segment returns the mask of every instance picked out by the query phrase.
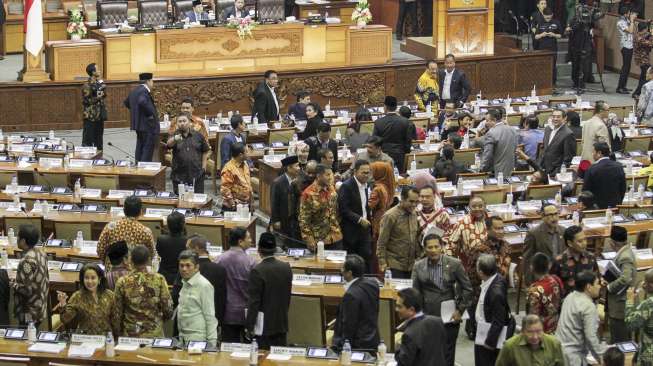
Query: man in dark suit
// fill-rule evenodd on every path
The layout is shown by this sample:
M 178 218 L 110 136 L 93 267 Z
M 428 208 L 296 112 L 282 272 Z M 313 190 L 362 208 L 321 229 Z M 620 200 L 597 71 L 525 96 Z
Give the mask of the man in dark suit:
M 359 349 L 376 350 L 379 344 L 380 338 L 378 328 L 379 300 L 379 287 L 376 279 L 364 277 L 365 269 L 365 261 L 359 255 L 347 255 L 343 268 L 343 278 L 346 282 L 345 286 L 346 290 L 338 309 L 332 345 L 335 350 L 341 350 L 345 340 L 349 340 L 352 349 Z
M 549 176 L 554 175 L 559 172 L 563 162 L 567 168 L 570 166 L 572 160 L 576 153 L 576 140 L 572 130 L 566 125 L 566 111 L 556 108 L 552 113 L 551 120 L 553 125 L 553 129 L 547 126 L 544 133 L 542 155 L 540 165 Z
M 9 311 L 10 289 L 10 282 L 7 271 L 6 269 L 0 269 L 0 325 L 4 326 L 6 327 L 10 325 L 9 320 Z
M 477 271 L 482 281 L 480 297 L 475 313 L 477 325 L 477 335 L 474 348 L 475 366 L 494 366 L 501 346 L 498 342 L 501 333 L 504 327 L 509 325 L 510 313 L 507 296 L 507 284 L 505 279 L 501 275 L 497 273 L 497 265 L 495 256 L 490 254 L 484 254 L 479 257 L 477 264 Z M 481 331 L 482 327 L 488 328 L 486 339 L 480 339 Z M 509 328 L 506 338 L 507 339 L 513 335 Z
M 366 273 L 372 273 L 370 266 L 371 261 L 371 234 L 370 209 L 368 203 L 369 196 L 368 189 L 368 183 L 371 173 L 370 164 L 365 160 L 356 160 L 354 167 L 354 173 L 352 177 L 343 182 L 338 191 L 338 208 L 340 219 L 340 224 L 343 236 L 343 244 L 348 253 L 356 254 L 363 258 L 366 264 Z
M 405 171 L 404 162 L 405 154 L 410 152 L 411 145 L 410 124 L 408 120 L 397 113 L 397 99 L 393 96 L 386 96 L 384 103 L 386 110 L 386 115 L 376 120 L 374 124 L 373 135 L 381 137 L 383 140 L 382 151 L 390 156 L 394 161 L 395 165 L 401 173 Z
M 245 10 L 245 0 L 235 0 L 233 5 L 227 7 L 224 11 L 224 19 L 226 20 L 230 18 L 242 18 L 246 17 L 249 13 Z
M 463 71 L 455 68 L 455 58 L 453 54 L 449 54 L 445 56 L 445 69 L 438 72 L 440 103 L 441 109 L 445 108 L 446 103 L 454 103 L 455 108 L 460 108 L 466 102 L 470 92 L 470 84 Z
M 247 136 L 245 132 L 246 130 L 245 124 L 241 115 L 239 114 L 234 114 L 230 119 L 230 124 L 232 129 L 229 133 L 224 136 L 220 142 L 220 149 L 221 167 L 223 168 L 231 158 L 231 146 L 237 142 L 241 143 L 246 144 L 246 140 Z
M 287 342 L 288 322 L 288 313 L 290 301 L 293 275 L 289 264 L 275 259 L 276 243 L 274 235 L 265 231 L 260 237 L 258 245 L 258 250 L 262 260 L 250 272 L 248 283 L 248 292 L 249 296 L 246 323 L 246 328 L 250 336 L 255 337 L 261 349 L 268 349 L 272 346 L 286 346 Z M 258 322 L 262 322 L 262 329 L 255 329 Z M 262 321 L 256 321 L 262 317 Z
M 188 239 L 187 244 L 188 249 L 194 251 L 199 257 L 200 272 L 212 285 L 214 289 L 214 295 L 215 315 L 218 320 L 218 325 L 223 324 L 227 300 L 227 289 L 226 285 L 227 277 L 227 273 L 225 268 L 221 264 L 212 262 L 209 257 L 208 248 L 208 239 L 200 235 L 193 235 Z
M 269 70 L 264 73 L 265 80 L 260 83 L 254 91 L 253 95 L 254 99 L 254 105 L 252 113 L 252 118 L 257 117 L 259 123 L 266 123 L 279 120 L 279 105 L 278 98 L 276 94 L 276 88 L 278 87 L 279 81 L 276 71 Z
M 332 166 L 333 172 L 337 171 L 338 157 L 338 145 L 337 141 L 330 139 L 331 131 L 331 126 L 327 123 L 323 123 L 318 126 L 318 132 L 317 136 L 312 136 L 305 140 L 305 142 L 309 147 L 309 153 L 308 160 L 315 160 L 319 162 L 318 153 L 320 149 L 329 149 L 333 154 L 334 160 Z
M 195 23 L 200 21 L 201 20 L 208 20 L 208 14 L 204 11 L 203 7 L 202 2 L 201 0 L 193 0 L 192 4 L 194 8 L 190 11 L 186 12 L 186 18 L 188 18 L 190 23 Z
M 142 73 L 139 75 L 140 85 L 133 89 L 125 100 L 124 105 L 130 110 L 131 126 L 131 130 L 136 131 L 137 137 L 135 156 L 137 162 L 141 161 L 146 162 L 152 161 L 155 147 L 158 143 L 159 139 L 160 128 L 157 110 L 151 93 L 153 86 L 153 73 Z
M 436 316 L 426 315 L 422 312 L 422 299 L 418 291 L 412 288 L 406 288 L 397 292 L 396 311 L 400 318 L 404 321 L 397 329 L 403 332 L 399 349 L 395 354 L 395 360 L 398 366 L 421 366 L 444 365 L 444 354 L 445 332 L 441 318 Z
M 288 156 L 281 161 L 282 165 L 283 173 L 273 181 L 271 188 L 271 210 L 270 223 L 274 232 L 282 235 L 280 239 L 283 242 L 285 247 L 302 247 L 302 243 L 300 240 L 298 217 L 298 210 L 297 206 L 299 202 L 297 199 L 299 195 L 295 191 L 297 186 L 292 183 L 298 178 L 300 171 L 298 156 Z
M 3 0 L 0 0 L 0 35 L 4 34 L 3 29 L 6 18 L 5 10 Z M 6 46 L 0 40 L 0 60 L 3 60 Z
M 594 144 L 593 157 L 595 161 L 585 173 L 584 180 L 583 191 L 589 191 L 593 193 L 599 209 L 613 208 L 622 203 L 626 190 L 626 180 L 624 171 L 621 164 L 610 159 L 610 148 L 608 144 L 604 142 L 598 142 Z
M 459 259 L 444 254 L 445 244 L 441 237 L 435 234 L 427 234 L 423 241 L 426 257 L 416 262 L 412 272 L 413 287 L 419 292 L 423 299 L 425 314 L 434 316 L 441 317 L 442 302 L 453 301 L 455 310 L 449 319 L 443 319 L 445 331 L 444 357 L 445 361 L 444 365 L 451 366 L 455 365 L 455 356 L 456 346 L 462 315 L 472 302 L 473 290 L 469 279 Z M 438 275 L 433 276 L 434 272 Z

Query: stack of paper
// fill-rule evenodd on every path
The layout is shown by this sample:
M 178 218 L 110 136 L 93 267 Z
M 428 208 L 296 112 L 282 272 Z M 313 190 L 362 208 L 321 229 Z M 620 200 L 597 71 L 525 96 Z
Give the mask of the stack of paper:
M 68 350 L 68 357 L 75 357 L 88 358 L 92 357 L 98 347 L 97 348 L 98 344 L 88 343 L 83 343 L 80 345 L 71 345 Z
M 30 352 L 36 352 L 51 353 L 56 354 L 62 351 L 66 347 L 65 343 L 51 343 L 37 342 L 29 347 L 28 350 Z

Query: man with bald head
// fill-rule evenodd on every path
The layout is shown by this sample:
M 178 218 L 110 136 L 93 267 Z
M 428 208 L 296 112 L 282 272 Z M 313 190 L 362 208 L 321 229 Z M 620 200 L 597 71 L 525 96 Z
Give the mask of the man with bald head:
M 653 269 L 649 269 L 645 274 L 644 282 L 637 288 L 631 286 L 627 291 L 627 296 L 625 314 L 625 324 L 631 331 L 641 333 L 640 344 L 640 350 L 638 356 L 638 364 L 643 365 L 653 365 L 653 337 L 648 330 L 653 328 Z
M 528 285 L 532 282 L 533 276 L 531 272 L 527 270 L 532 258 L 536 253 L 540 252 L 546 255 L 550 258 L 555 258 L 564 251 L 564 242 L 563 238 L 564 228 L 559 225 L 559 209 L 554 205 L 550 204 L 543 207 L 541 214 L 542 216 L 542 223 L 535 227 L 529 230 L 525 238 L 524 248 L 522 273 L 526 275 L 525 279 Z

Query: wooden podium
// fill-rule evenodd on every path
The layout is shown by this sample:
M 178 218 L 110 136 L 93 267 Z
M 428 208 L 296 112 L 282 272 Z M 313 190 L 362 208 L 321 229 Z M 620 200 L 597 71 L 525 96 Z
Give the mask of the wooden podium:
M 402 51 L 427 59 L 443 59 L 446 54 L 452 53 L 457 57 L 494 55 L 494 0 L 433 0 L 433 37 L 408 37 L 406 43 L 401 45 Z

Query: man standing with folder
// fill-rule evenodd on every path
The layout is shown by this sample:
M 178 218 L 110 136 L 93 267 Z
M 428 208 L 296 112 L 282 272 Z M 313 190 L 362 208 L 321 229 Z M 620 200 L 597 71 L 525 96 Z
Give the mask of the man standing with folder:
M 613 261 L 620 273 L 616 274 L 616 278 L 607 285 L 607 307 L 609 319 L 610 339 L 611 344 L 627 341 L 631 339 L 629 331 L 624 322 L 627 289 L 635 285 L 636 277 L 636 260 L 631 246 L 627 241 L 627 232 L 625 228 L 621 226 L 612 227 L 610 236 L 617 252 L 616 256 Z

